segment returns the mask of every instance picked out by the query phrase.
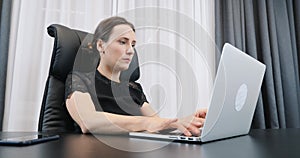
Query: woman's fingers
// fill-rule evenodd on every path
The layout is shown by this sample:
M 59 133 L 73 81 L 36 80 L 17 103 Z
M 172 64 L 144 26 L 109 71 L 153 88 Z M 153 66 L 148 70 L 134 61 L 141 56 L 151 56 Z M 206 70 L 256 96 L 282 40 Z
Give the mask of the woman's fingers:
M 191 121 L 190 124 L 191 124 L 199 128 L 201 128 L 204 124 L 205 119 L 201 118 L 194 117 Z
M 205 108 L 197 110 L 195 114 L 194 115 L 195 117 L 204 118 L 206 117 L 207 109 L 208 108 Z
M 198 136 L 200 135 L 200 131 L 199 128 L 198 128 L 194 126 L 190 126 L 192 125 L 187 126 L 183 124 L 178 124 L 177 127 L 178 130 L 182 132 L 185 136 L 190 136 L 195 135 L 193 136 Z
M 193 126 L 198 127 L 196 128 L 201 128 L 203 126 L 205 119 L 202 118 L 192 117 L 188 119 L 183 119 L 182 118 L 181 123 L 185 125 L 184 126 L 188 128 L 188 127 Z
M 205 119 L 201 118 L 193 117 L 187 117 L 187 118 L 179 120 L 176 124 L 177 124 L 177 127 L 176 128 L 182 132 L 187 136 L 193 136 L 191 135 L 199 136 L 200 134 L 200 132 L 199 127 L 200 129 L 203 125 Z
M 193 134 L 191 135 L 198 136 L 200 135 L 200 131 L 199 128 L 198 128 L 194 126 L 191 126 L 187 129 Z
M 192 134 L 185 126 L 180 123 L 178 123 L 176 128 L 180 131 L 186 136 L 192 136 Z

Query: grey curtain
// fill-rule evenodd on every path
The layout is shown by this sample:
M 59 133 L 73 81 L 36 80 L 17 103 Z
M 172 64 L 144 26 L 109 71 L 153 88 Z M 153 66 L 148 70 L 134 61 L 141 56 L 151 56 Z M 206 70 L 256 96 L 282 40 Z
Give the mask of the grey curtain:
M 216 25 L 215 30 L 215 41 L 220 50 L 225 42 L 229 42 L 262 62 L 267 66 L 266 72 L 254 117 L 252 124 L 252 128 L 300 128 L 300 108 L 299 67 L 300 35 L 300 0 L 215 0 Z M 220 54 L 217 52 L 217 61 Z
M 0 131 L 2 131 L 2 127 L 4 111 L 5 99 L 5 94 L 6 78 L 8 54 L 9 38 L 10 26 L 11 4 L 12 4 L 11 0 L 0 0 L 0 18 L 1 16 L 0 23 L 0 70 Z

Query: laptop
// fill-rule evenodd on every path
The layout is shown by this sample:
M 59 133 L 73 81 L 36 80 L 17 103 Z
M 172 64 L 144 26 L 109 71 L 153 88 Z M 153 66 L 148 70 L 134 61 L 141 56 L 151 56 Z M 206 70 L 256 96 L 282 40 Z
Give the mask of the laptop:
M 260 90 L 265 72 L 266 66 L 260 62 L 236 48 L 228 43 L 226 43 L 223 47 L 222 53 L 219 64 L 210 101 L 204 125 L 200 130 L 201 134 L 197 136 L 188 137 L 177 131 L 151 133 L 143 132 L 130 132 L 129 136 L 137 138 L 156 139 L 173 141 L 194 142 L 205 142 L 239 136 L 248 134 L 250 129 Z

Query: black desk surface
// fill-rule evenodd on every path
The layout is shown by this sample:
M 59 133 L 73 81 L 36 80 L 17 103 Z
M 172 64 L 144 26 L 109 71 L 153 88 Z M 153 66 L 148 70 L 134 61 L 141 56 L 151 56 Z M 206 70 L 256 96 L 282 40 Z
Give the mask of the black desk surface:
M 281 129 L 277 130 L 252 130 L 248 135 L 212 142 L 201 144 L 191 144 L 150 140 L 139 139 L 122 136 L 99 136 L 76 134 L 63 134 L 59 140 L 52 141 L 34 145 L 22 147 L 4 146 L 0 146 L 0 158 L 102 158 L 100 157 L 107 158 L 115 157 L 126 158 L 130 157 L 137 158 L 220 158 L 287 158 L 300 157 L 300 129 Z M 0 135 L 3 138 L 31 134 L 17 132 L 13 133 L 9 132 L 2 132 Z

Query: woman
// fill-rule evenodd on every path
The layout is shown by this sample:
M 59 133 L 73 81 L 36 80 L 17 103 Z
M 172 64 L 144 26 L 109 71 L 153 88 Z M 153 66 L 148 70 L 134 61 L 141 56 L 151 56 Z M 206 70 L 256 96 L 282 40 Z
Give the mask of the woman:
M 74 121 L 80 126 L 82 133 L 101 133 L 106 134 L 130 132 L 131 131 L 142 131 L 155 132 L 167 129 L 177 129 L 183 132 L 186 136 L 199 135 L 200 133 L 199 128 L 202 127 L 206 113 L 206 109 L 198 110 L 195 114 L 179 119 L 169 119 L 159 117 L 147 101 L 140 84 L 133 82 L 120 81 L 120 75 L 122 71 L 127 70 L 134 54 L 134 47 L 136 43 L 136 39 L 134 26 L 123 18 L 119 17 L 112 17 L 101 21 L 94 33 L 93 46 L 100 54 L 101 59 L 96 71 L 91 75 L 81 74 L 77 72 L 73 72 L 73 74 L 68 76 L 67 82 L 66 93 L 67 98 L 66 103 L 67 109 Z M 89 83 L 94 79 L 95 84 L 91 87 Z M 100 102 L 101 106 L 98 105 Z

